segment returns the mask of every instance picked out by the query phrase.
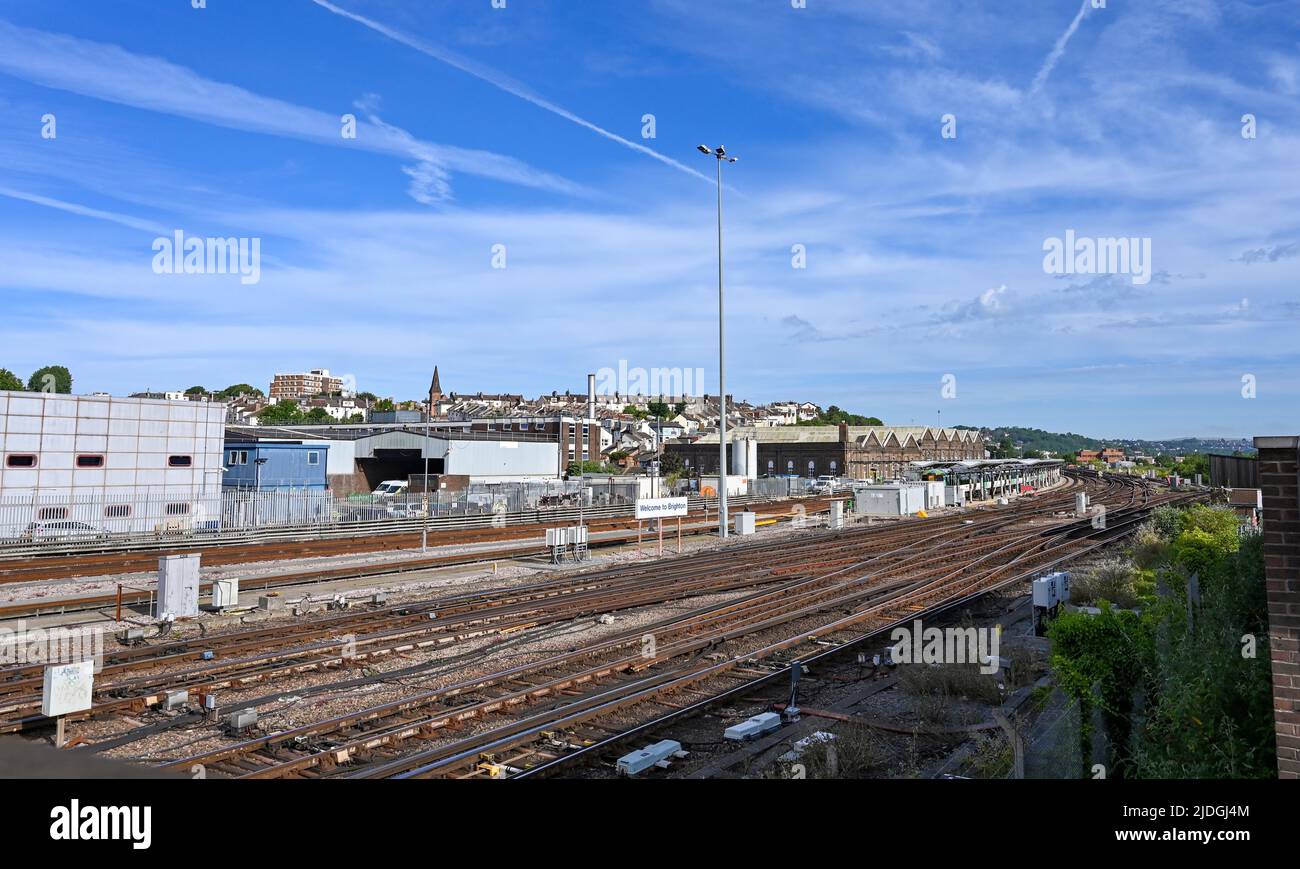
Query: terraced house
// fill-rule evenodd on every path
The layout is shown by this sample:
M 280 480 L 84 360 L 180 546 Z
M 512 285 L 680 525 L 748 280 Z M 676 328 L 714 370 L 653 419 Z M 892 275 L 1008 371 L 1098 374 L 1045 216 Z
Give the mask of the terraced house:
M 984 444 L 978 432 L 950 428 L 840 425 L 836 426 L 740 427 L 728 430 L 729 456 L 739 441 L 752 440 L 757 443 L 757 475 L 844 476 L 859 479 L 885 479 L 901 476 L 911 461 L 953 461 L 985 458 Z M 707 474 L 718 473 L 718 434 L 714 432 L 689 443 L 667 444 L 667 450 L 680 455 L 685 463 L 696 472 Z M 729 458 L 729 470 L 736 474 L 738 466 L 734 458 Z

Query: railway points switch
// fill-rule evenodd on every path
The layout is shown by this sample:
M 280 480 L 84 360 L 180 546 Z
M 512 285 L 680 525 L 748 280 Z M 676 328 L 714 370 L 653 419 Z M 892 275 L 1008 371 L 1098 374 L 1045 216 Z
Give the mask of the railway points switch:
M 759 738 L 775 731 L 781 726 L 781 717 L 778 713 L 766 712 L 752 717 L 741 723 L 728 728 L 724 732 L 724 738 L 728 740 L 744 742 Z
M 128 628 L 117 633 L 116 638 L 120 645 L 137 645 L 144 642 L 144 628 L 133 627 L 135 628 Z
M 233 713 L 226 717 L 226 726 L 227 732 L 232 735 L 239 735 L 256 726 L 258 722 L 258 714 L 256 710 L 249 709 Z
M 673 740 L 663 740 L 621 757 L 617 762 L 617 770 L 621 775 L 633 776 L 655 767 L 665 769 L 669 767 L 671 758 L 685 757 L 687 753 L 683 751 L 680 742 Z

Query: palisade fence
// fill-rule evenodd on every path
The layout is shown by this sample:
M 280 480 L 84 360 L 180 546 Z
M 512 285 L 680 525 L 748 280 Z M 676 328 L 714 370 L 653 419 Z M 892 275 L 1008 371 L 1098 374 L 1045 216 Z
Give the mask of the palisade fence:
M 227 490 L 210 494 L 147 492 L 119 495 L 98 492 L 73 495 L 48 494 L 0 497 L 0 548 L 101 540 L 223 534 L 277 529 L 310 531 L 357 524 L 424 518 L 426 505 L 423 493 L 388 496 L 363 495 L 341 498 L 326 490 L 267 491 Z M 631 505 L 631 499 L 615 493 L 601 492 L 589 498 L 580 481 L 548 481 L 535 483 L 474 484 L 459 492 L 440 490 L 429 493 L 427 507 L 429 518 L 489 516 L 552 508 Z

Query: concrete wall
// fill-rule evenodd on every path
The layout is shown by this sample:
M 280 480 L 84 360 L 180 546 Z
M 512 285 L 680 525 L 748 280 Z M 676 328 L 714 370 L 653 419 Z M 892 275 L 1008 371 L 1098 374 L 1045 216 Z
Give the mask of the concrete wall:
M 1263 494 L 1263 537 L 1272 663 L 1275 725 L 1279 778 L 1300 779 L 1300 437 L 1283 437 L 1257 437 L 1259 483 Z

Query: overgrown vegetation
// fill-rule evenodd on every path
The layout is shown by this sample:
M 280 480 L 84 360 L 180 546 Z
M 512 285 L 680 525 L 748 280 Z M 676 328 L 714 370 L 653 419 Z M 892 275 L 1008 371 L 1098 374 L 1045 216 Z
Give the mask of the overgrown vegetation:
M 1078 576 L 1073 589 L 1095 598 L 1102 614 L 1063 613 L 1051 626 L 1052 666 L 1061 688 L 1078 700 L 1085 711 L 1084 743 L 1093 737 L 1090 712 L 1098 710 L 1109 752 L 1108 775 L 1141 778 L 1213 778 L 1272 777 L 1275 773 L 1273 724 L 1262 547 L 1258 536 L 1238 537 L 1236 518 L 1232 511 L 1196 505 L 1184 511 L 1162 508 L 1137 532 L 1129 561 L 1104 561 Z M 1117 607 L 1141 605 L 1141 613 Z

